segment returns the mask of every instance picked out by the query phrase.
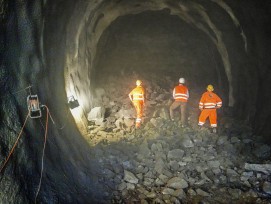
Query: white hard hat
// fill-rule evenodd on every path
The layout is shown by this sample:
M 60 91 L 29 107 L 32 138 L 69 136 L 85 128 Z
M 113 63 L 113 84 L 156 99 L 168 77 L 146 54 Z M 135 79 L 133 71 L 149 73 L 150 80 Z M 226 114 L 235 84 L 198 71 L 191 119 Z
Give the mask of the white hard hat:
M 179 83 L 184 84 L 185 83 L 185 79 L 184 78 L 180 78 L 179 81 Z
M 140 80 L 136 80 L 136 85 L 138 86 L 142 84 L 142 81 Z

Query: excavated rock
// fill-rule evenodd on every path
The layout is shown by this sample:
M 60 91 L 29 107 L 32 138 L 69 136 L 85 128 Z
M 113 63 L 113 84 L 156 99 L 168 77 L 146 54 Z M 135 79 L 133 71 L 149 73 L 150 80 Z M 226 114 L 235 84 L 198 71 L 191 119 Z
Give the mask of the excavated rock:
M 191 108 L 189 117 L 188 126 L 184 128 L 178 121 L 173 122 L 168 119 L 169 101 L 171 94 L 157 85 L 148 88 L 150 94 L 146 103 L 144 121 L 140 129 L 134 129 L 135 111 L 129 101 L 121 98 L 113 103 L 109 100 L 103 99 L 103 106 L 109 108 L 102 125 L 98 126 L 94 124 L 89 126 L 90 133 L 97 144 L 104 144 L 104 147 L 97 152 L 97 156 L 103 158 L 109 157 L 103 160 L 104 168 L 103 179 L 108 179 L 113 182 L 111 186 L 115 191 L 113 198 L 119 201 L 133 198 L 134 202 L 149 203 L 187 203 L 196 198 L 203 203 L 222 202 L 220 203 L 237 202 L 254 197 L 260 203 L 270 196 L 270 180 L 268 176 L 271 171 L 270 163 L 258 164 L 249 164 L 246 158 L 260 158 L 265 159 L 270 152 L 268 146 L 254 142 L 255 138 L 245 126 L 241 135 L 242 129 L 227 125 L 235 123 L 227 119 L 226 129 L 221 123 L 218 134 L 214 134 L 206 127 L 201 130 L 194 128 L 193 123 L 197 123 L 197 119 L 192 115 L 198 110 Z M 258 151 L 247 151 L 253 142 L 258 146 Z M 230 136 L 226 133 L 233 128 Z M 119 141 L 114 145 L 110 140 Z M 256 193 L 254 189 L 259 189 L 261 193 Z M 121 100 L 126 101 L 122 104 Z

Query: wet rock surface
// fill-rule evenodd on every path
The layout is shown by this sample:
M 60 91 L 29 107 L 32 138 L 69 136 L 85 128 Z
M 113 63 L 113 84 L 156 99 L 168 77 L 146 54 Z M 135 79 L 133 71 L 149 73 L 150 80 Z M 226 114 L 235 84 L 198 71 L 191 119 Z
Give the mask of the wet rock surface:
M 109 99 L 107 104 L 102 104 L 107 108 L 104 119 L 101 125 L 95 125 L 90 120 L 89 133 L 89 142 L 93 147 L 93 156 L 99 160 L 102 168 L 106 169 L 106 173 L 99 175 L 99 179 L 105 182 L 108 198 L 114 203 L 196 203 L 200 202 L 207 203 L 269 203 L 271 198 L 270 193 L 270 180 L 271 162 L 266 158 L 270 151 L 267 145 L 260 143 L 259 136 L 253 135 L 250 128 L 225 115 L 219 115 L 219 123 L 218 134 L 211 133 L 207 123 L 202 130 L 196 129 L 198 109 L 196 100 L 201 96 L 192 95 L 190 99 L 190 107 L 188 117 L 188 123 L 187 127 L 182 127 L 178 118 L 173 122 L 166 117 L 171 102 L 170 89 L 166 90 L 157 84 L 146 84 L 148 90 L 144 121 L 140 129 L 134 129 L 135 112 L 128 98 L 129 89 L 122 88 L 119 92 L 113 92 L 119 96 L 112 102 L 108 92 L 104 93 Z M 158 114 L 156 109 L 163 106 L 163 114 Z M 171 79 L 167 78 L 165 83 L 171 84 Z M 102 87 L 110 92 L 110 87 Z M 259 151 L 252 150 L 256 145 Z M 235 125 L 228 126 L 229 121 Z M 167 98 L 161 96 L 161 94 L 167 95 Z

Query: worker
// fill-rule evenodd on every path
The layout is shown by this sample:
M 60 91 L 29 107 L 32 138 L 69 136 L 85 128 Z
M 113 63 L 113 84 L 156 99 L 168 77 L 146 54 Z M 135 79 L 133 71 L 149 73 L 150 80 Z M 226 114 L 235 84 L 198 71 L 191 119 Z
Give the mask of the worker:
M 186 114 L 187 104 L 189 96 L 189 92 L 187 87 L 183 84 L 185 84 L 185 80 L 184 78 L 180 78 L 179 81 L 179 85 L 176 86 L 173 90 L 173 95 L 174 101 L 170 107 L 170 117 L 173 122 L 174 120 L 174 110 L 179 107 L 180 107 L 181 111 L 181 123 L 183 127 L 186 125 Z
M 143 110 L 145 99 L 145 91 L 143 87 L 142 86 L 142 82 L 141 80 L 137 80 L 136 83 L 136 88 L 135 88 L 129 93 L 129 97 L 133 104 L 136 110 L 137 115 L 136 120 L 136 128 L 139 128 L 142 122 Z
M 201 111 L 199 118 L 199 122 L 198 124 L 200 129 L 203 126 L 207 118 L 209 117 L 210 124 L 212 129 L 212 132 L 215 133 L 217 132 L 217 114 L 216 109 L 221 108 L 222 106 L 222 101 L 220 97 L 214 93 L 213 94 L 214 88 L 212 85 L 208 85 L 207 88 L 207 92 L 203 93 L 199 103 L 199 108 Z

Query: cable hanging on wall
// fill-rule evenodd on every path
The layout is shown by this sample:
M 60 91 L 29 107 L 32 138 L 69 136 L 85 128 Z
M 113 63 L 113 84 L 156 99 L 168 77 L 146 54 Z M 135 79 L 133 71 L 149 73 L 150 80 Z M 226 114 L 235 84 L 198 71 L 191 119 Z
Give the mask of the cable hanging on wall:
M 48 130 L 48 125 L 49 117 L 54 125 L 56 125 L 55 122 L 52 117 L 48 107 L 45 105 L 41 105 L 37 94 L 32 94 L 31 91 L 31 86 L 29 86 L 25 88 L 13 93 L 14 94 L 15 94 L 19 93 L 28 89 L 29 93 L 27 97 L 27 104 L 28 112 L 22 127 L 14 144 L 7 157 L 0 168 L 0 172 L 1 174 L 11 157 L 22 135 L 24 129 L 29 118 L 35 119 L 39 118 L 40 119 L 42 117 L 41 108 L 45 108 L 46 110 L 46 123 L 45 127 L 42 125 L 44 129 L 45 133 L 44 134 L 44 140 L 42 154 L 41 169 L 39 182 L 35 196 L 35 203 L 37 203 L 37 198 L 40 191 L 42 180 L 44 168 L 44 158 L 46 145 Z

